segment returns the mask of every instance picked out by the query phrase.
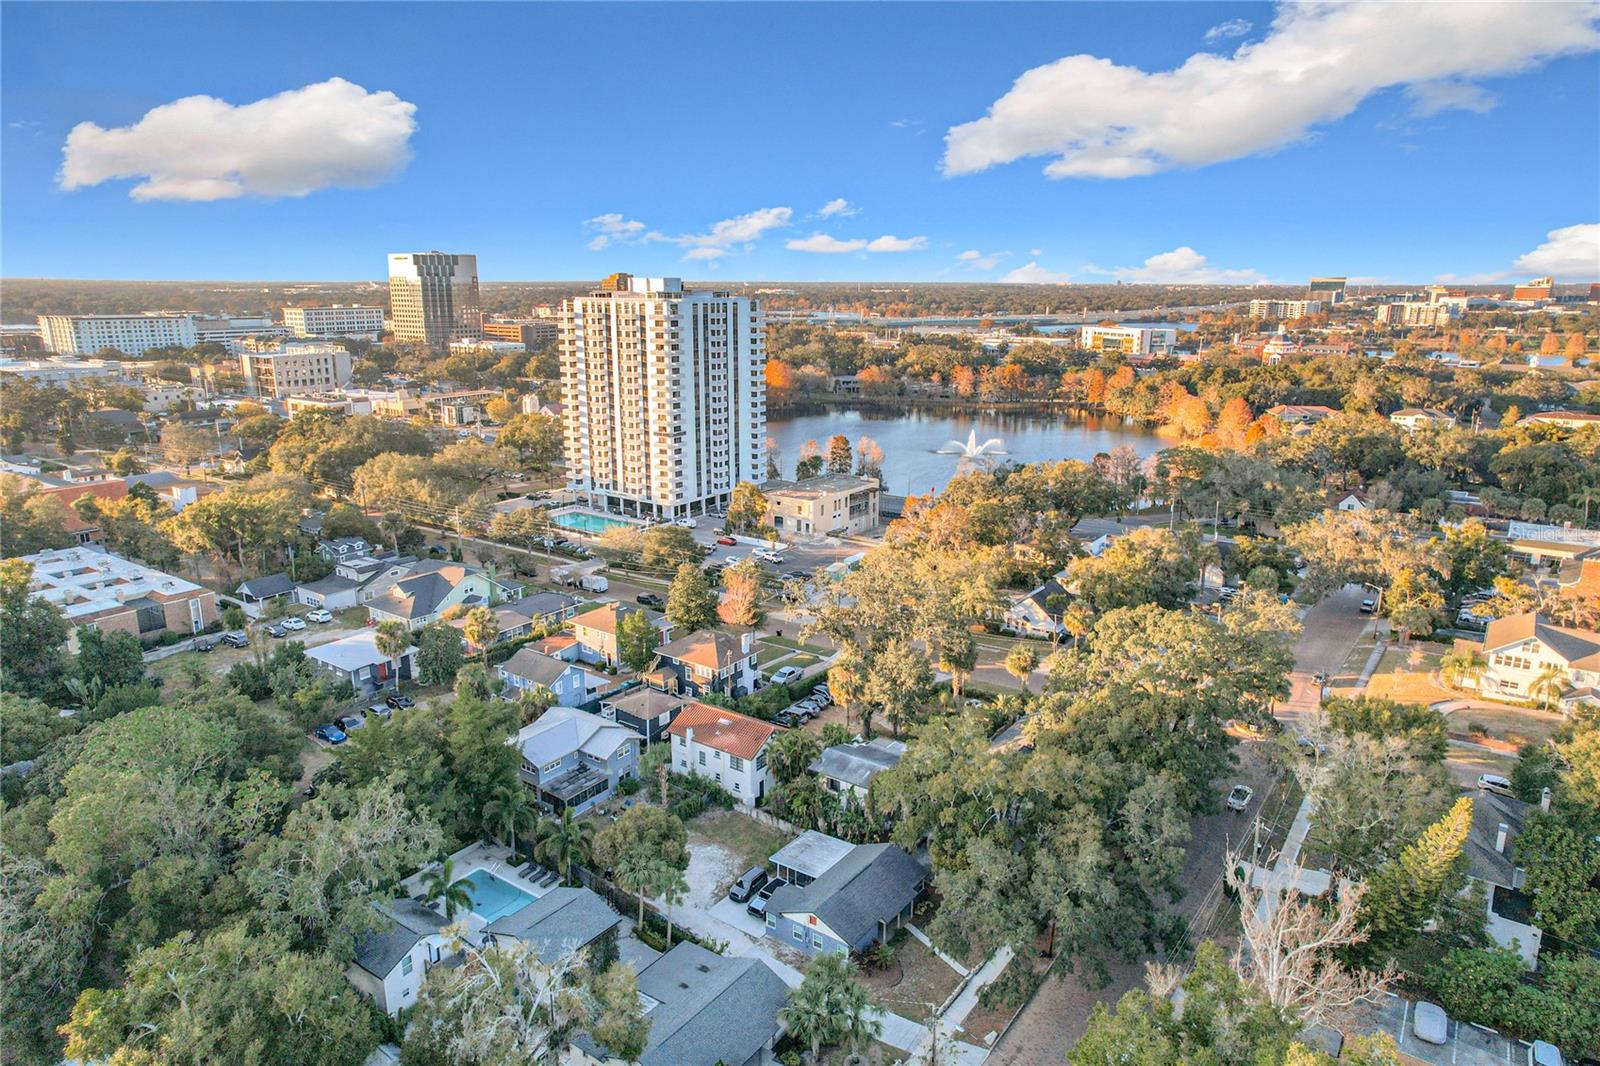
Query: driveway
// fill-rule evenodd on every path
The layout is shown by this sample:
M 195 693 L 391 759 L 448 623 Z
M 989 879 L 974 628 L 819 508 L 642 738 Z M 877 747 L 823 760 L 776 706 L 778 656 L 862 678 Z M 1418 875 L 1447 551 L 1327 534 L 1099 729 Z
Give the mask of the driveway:
M 1359 606 L 1365 594 L 1363 587 L 1351 585 L 1331 594 L 1307 610 L 1302 619 L 1302 630 L 1294 646 L 1294 668 L 1290 677 L 1292 690 L 1289 699 L 1274 706 L 1274 714 L 1290 727 L 1304 714 L 1321 706 L 1321 693 L 1313 678 L 1318 671 L 1334 679 L 1370 622 L 1370 617 L 1360 613 Z

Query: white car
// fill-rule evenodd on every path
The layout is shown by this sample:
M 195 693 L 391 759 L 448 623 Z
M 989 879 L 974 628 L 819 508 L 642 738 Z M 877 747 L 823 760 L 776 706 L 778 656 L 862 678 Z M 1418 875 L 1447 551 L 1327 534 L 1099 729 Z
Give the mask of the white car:
M 782 560 L 782 556 L 778 553 L 774 551 L 766 549 L 754 549 L 751 554 L 752 558 L 770 563 L 776 565 L 781 564 Z
M 1437 1045 L 1443 1045 L 1448 1041 L 1449 1019 L 1445 1011 L 1437 1005 L 1426 1002 L 1419 1002 L 1415 1005 L 1413 1019 L 1413 1032 L 1418 1039 Z
M 675 520 L 675 524 L 681 527 L 694 529 L 696 523 L 695 519 L 687 517 Z
M 1500 775 L 1492 774 L 1481 774 L 1477 780 L 1477 785 L 1480 790 L 1507 796 L 1513 796 L 1512 784 L 1510 780 Z
M 1253 789 L 1249 786 L 1241 784 L 1233 786 L 1226 801 L 1227 808 L 1237 812 L 1242 812 L 1247 808 L 1253 796 Z
M 771 676 L 771 681 L 776 684 L 786 684 L 799 679 L 803 673 L 802 668 L 791 666 L 778 668 Z
M 283 629 L 289 631 L 300 631 L 306 629 L 306 624 L 303 619 L 296 617 L 289 617 L 284 619 L 280 624 Z
M 331 612 L 321 608 L 317 608 L 308 612 L 305 617 L 308 621 L 321 624 L 330 623 L 333 619 Z

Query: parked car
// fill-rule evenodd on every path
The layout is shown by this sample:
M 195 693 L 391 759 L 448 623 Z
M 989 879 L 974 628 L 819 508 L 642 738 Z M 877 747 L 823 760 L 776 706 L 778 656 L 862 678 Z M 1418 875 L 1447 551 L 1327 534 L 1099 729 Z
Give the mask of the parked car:
M 771 681 L 776 684 L 787 684 L 797 680 L 803 675 L 803 671 L 800 667 L 784 666 L 773 672 L 771 676 Z
M 1535 1040 L 1530 1049 L 1530 1060 L 1531 1066 L 1565 1066 L 1565 1061 L 1560 1050 L 1554 1045 L 1546 1041 Z
M 685 528 L 694 528 L 696 524 L 696 520 L 691 517 L 686 517 L 675 520 L 675 525 Z
M 1417 1002 L 1413 1014 L 1413 1033 L 1420 1040 L 1437 1045 L 1443 1045 L 1448 1041 L 1449 1019 L 1445 1011 L 1437 1005 L 1427 1002 Z
M 321 608 L 317 608 L 308 612 L 305 617 L 309 621 L 320 624 L 330 623 L 333 619 L 333 615 L 328 610 Z
M 808 581 L 812 576 L 810 572 L 803 570 L 793 570 L 784 574 L 785 579 L 803 581 Z
M 1241 784 L 1233 786 L 1226 801 L 1227 807 L 1232 810 L 1242 812 L 1247 808 L 1253 796 L 1253 788 Z
M 1360 606 L 1361 613 L 1370 614 L 1374 612 L 1376 608 L 1376 599 L 1368 597 L 1362 600 Z
M 221 643 L 238 648 L 245 648 L 249 646 L 250 641 L 247 633 L 243 631 L 230 631 L 223 634 L 220 638 Z
M 736 539 L 730 536 L 721 536 L 716 539 L 716 543 L 719 545 L 728 546 L 735 546 L 737 543 Z
M 1327 677 L 1326 673 L 1322 671 L 1319 671 L 1314 674 L 1313 679 L 1314 683 L 1320 687 L 1327 685 Z
M 334 720 L 334 724 L 348 734 L 356 729 L 362 728 L 365 724 L 365 720 L 362 716 L 356 715 L 347 715 L 338 717 Z
M 748 870 L 737 880 L 729 891 L 728 898 L 735 903 L 745 903 L 769 881 L 770 877 L 765 868 L 757 866 Z
M 1511 781 L 1504 776 L 1486 773 L 1479 776 L 1477 780 L 1477 785 L 1480 790 L 1510 797 L 1514 795 Z
M 217 641 L 210 638 L 198 637 L 193 640 L 191 647 L 195 651 L 201 653 L 209 653 L 215 649 Z
M 373 715 L 386 719 L 391 717 L 394 709 L 383 703 L 375 703 L 365 708 L 365 713 L 370 716 Z
M 306 629 L 306 622 L 302 619 L 298 617 L 290 617 L 284 619 L 280 624 L 285 631 L 296 632 Z
M 662 608 L 665 601 L 661 595 L 653 593 L 641 593 L 636 598 L 636 602 L 643 606 L 655 608 Z
M 387 706 L 394 709 L 403 709 L 415 706 L 415 701 L 411 697 L 403 695 L 390 695 L 384 700 Z
M 775 551 L 761 548 L 757 548 L 752 551 L 751 556 L 757 560 L 767 562 L 774 565 L 778 565 L 782 563 L 782 555 Z
M 279 639 L 284 638 L 287 634 L 287 630 L 280 624 L 275 624 L 267 627 L 267 632 L 270 637 Z
M 332 724 L 319 725 L 313 733 L 317 738 L 333 745 L 344 743 L 347 739 L 347 734 L 336 725 Z
M 788 882 L 781 878 L 772 878 L 765 883 L 747 905 L 747 913 L 753 916 L 764 919 L 768 902 L 773 894 L 779 889 L 787 886 Z
M 774 715 L 774 723 L 783 728 L 795 728 L 804 724 L 805 718 L 789 710 L 783 710 Z

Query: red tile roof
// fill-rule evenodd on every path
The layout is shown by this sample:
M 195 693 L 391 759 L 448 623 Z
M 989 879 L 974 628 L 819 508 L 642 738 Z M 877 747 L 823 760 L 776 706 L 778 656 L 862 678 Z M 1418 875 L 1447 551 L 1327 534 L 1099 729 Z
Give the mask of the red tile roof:
M 779 729 L 770 723 L 731 711 L 698 702 L 690 702 L 684 706 L 667 730 L 670 735 L 685 736 L 691 728 L 694 732 L 694 741 L 741 758 L 754 759 L 766 743 Z
M 74 533 L 96 528 L 98 524 L 85 523 L 72 505 L 77 500 L 86 496 L 93 496 L 100 500 L 113 501 L 124 499 L 128 494 L 128 486 L 124 480 L 110 480 L 45 489 L 42 494 L 56 497 L 66 505 L 67 514 L 65 531 Z

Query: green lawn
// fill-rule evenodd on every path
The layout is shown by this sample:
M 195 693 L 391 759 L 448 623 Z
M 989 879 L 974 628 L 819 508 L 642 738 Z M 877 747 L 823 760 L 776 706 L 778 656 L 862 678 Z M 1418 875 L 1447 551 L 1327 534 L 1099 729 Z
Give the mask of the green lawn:
M 772 664 L 777 660 L 787 658 L 792 652 L 788 649 L 763 646 L 757 650 L 757 665 L 764 668 Z
M 771 645 L 775 645 L 796 651 L 801 651 L 820 656 L 828 654 L 827 649 L 819 646 L 805 644 L 791 638 L 772 635 L 758 638 L 760 643 Z
M 790 657 L 784 661 L 783 665 L 803 668 L 811 666 L 820 661 L 818 656 L 801 653 Z

